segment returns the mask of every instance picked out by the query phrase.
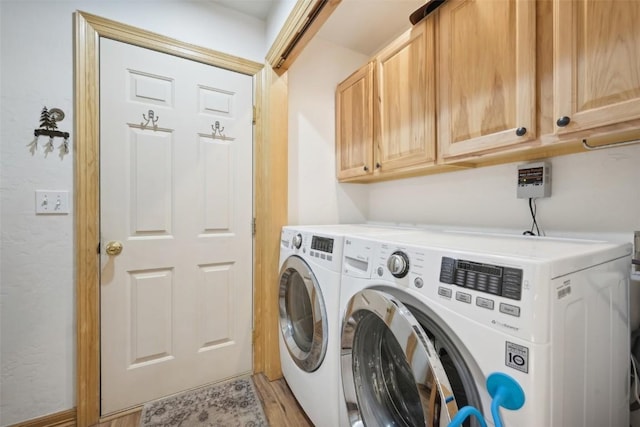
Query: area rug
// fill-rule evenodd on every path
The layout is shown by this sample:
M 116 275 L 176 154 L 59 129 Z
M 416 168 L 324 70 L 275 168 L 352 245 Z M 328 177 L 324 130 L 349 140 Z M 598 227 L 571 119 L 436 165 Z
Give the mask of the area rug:
M 148 403 L 143 408 L 140 423 L 141 427 L 161 427 L 168 426 L 193 427 L 197 426 L 210 427 L 267 427 L 268 423 L 251 377 L 243 377 L 222 383 L 193 390 Z

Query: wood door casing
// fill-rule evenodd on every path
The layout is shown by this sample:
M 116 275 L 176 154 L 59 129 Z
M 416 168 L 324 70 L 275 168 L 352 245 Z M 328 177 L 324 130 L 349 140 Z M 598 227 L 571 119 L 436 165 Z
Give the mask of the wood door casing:
M 374 123 L 376 139 L 375 166 L 376 172 L 382 173 L 416 165 L 427 166 L 433 164 L 435 157 L 436 116 L 435 105 L 434 34 L 434 21 L 431 17 L 424 20 L 390 44 L 376 56 L 376 89 L 375 96 L 376 116 Z
M 373 77 L 374 68 L 371 61 L 351 75 L 344 81 L 338 85 L 336 92 L 336 164 L 338 180 L 372 174 L 373 164 Z
M 640 19 L 640 3 L 633 1 L 604 1 L 585 0 L 569 1 L 555 0 L 554 5 L 554 67 L 555 119 L 565 116 L 571 120 L 567 126 L 562 127 L 556 126 L 556 133 L 566 133 L 619 123 L 625 121 L 640 118 L 640 33 L 637 26 Z
M 438 13 L 439 17 L 437 33 L 438 53 L 438 75 L 439 105 L 438 146 L 440 159 L 480 153 L 536 139 L 535 62 L 536 11 L 535 2 L 508 0 L 495 1 L 453 0 L 440 7 Z M 526 132 L 522 137 L 516 134 L 517 128 L 525 128 Z

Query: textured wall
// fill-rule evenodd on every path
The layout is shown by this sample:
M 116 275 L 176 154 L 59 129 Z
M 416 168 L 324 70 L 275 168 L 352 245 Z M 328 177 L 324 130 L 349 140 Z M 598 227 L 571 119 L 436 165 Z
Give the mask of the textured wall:
M 61 1 L 1 0 L 0 5 L 0 59 L 1 65 L 0 174 L 0 263 L 0 339 L 0 427 L 71 408 L 75 405 L 75 327 L 73 273 L 73 215 L 35 216 L 35 189 L 68 190 L 73 199 L 73 154 L 60 158 L 56 150 L 45 157 L 42 146 L 47 140 L 41 137 L 39 150 L 32 154 L 27 146 L 33 139 L 33 130 L 38 126 L 42 106 L 62 108 L 66 114 L 65 120 L 59 123 L 59 129 L 73 132 L 73 34 L 72 15 L 75 10 L 81 10 L 189 42 L 260 62 L 265 55 L 264 22 L 205 2 L 173 1 Z

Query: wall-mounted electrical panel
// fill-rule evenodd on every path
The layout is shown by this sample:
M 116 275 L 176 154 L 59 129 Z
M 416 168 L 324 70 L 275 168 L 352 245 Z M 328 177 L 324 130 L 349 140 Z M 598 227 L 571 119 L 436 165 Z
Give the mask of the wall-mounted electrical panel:
M 517 190 L 517 198 L 542 198 L 551 196 L 551 165 L 547 162 L 536 162 L 533 163 L 518 165 Z

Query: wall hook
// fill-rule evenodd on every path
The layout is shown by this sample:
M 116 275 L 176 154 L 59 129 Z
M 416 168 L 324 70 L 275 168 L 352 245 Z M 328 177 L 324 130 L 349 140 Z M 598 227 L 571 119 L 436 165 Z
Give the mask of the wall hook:
M 141 122 L 141 126 L 142 128 L 146 128 L 150 121 L 154 128 L 154 130 L 157 126 L 157 123 L 159 119 L 159 116 L 156 116 L 153 110 L 148 110 L 148 118 L 143 112 L 143 118 L 146 122 Z
M 216 134 L 216 132 L 219 136 L 223 137 L 224 136 L 222 132 L 224 131 L 224 127 L 220 127 L 220 122 L 218 121 L 216 121 L 211 127 L 213 131 L 213 135 L 215 138 Z
M 41 110 L 40 121 L 40 128 L 34 130 L 35 140 L 30 144 L 32 153 L 37 149 L 37 143 L 38 137 L 42 135 L 49 136 L 49 141 L 44 145 L 45 153 L 51 152 L 53 149 L 53 142 L 55 137 L 62 137 L 64 140 L 61 146 L 65 146 L 65 153 L 68 153 L 68 142 L 70 135 L 68 132 L 63 132 L 58 130 L 57 122 L 63 121 L 65 114 L 61 109 L 55 108 L 48 110 L 46 106 Z
M 53 151 L 54 148 L 53 143 L 53 136 L 50 136 L 48 142 L 45 144 L 44 149 L 45 154 Z
M 70 153 L 69 152 L 69 138 L 67 137 L 65 138 L 64 138 L 63 142 L 60 147 L 61 153 L 61 155 Z

